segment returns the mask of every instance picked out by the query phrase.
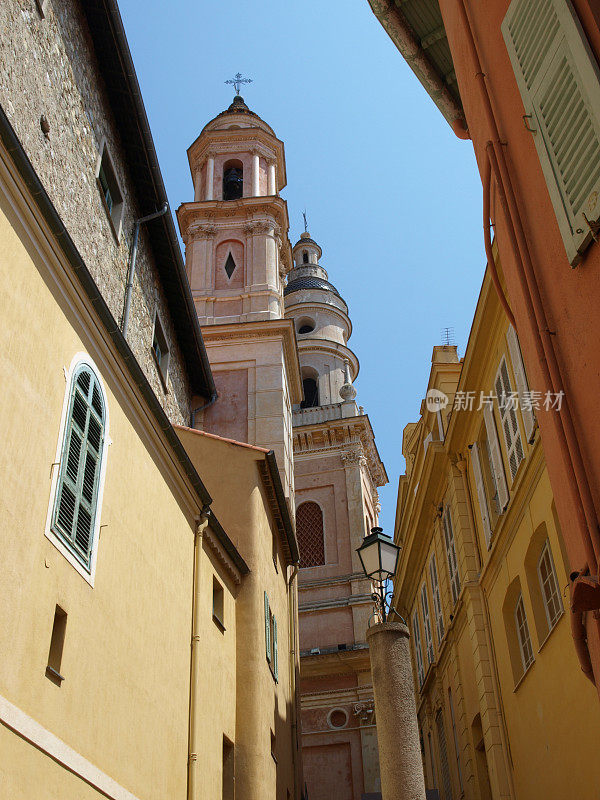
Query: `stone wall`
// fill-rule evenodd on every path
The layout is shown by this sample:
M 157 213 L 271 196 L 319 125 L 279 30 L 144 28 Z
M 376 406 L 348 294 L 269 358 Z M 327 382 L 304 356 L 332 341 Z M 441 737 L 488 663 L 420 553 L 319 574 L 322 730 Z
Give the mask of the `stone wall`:
M 156 199 L 152 197 L 141 208 L 123 156 L 118 130 L 99 69 L 86 21 L 77 0 L 45 0 L 42 18 L 35 0 L 4 0 L 0 5 L 0 102 L 49 196 L 99 288 L 117 323 L 121 322 L 134 219 L 155 210 Z M 146 234 L 142 226 L 127 341 L 172 423 L 189 424 L 191 393 L 188 378 Z M 123 196 L 124 208 L 120 239 L 115 236 L 97 183 L 97 173 L 104 140 L 108 147 Z M 157 308 L 171 349 L 167 390 L 163 386 L 151 351 L 154 317 Z M 40 121 L 43 114 L 50 126 L 47 136 L 42 132 Z

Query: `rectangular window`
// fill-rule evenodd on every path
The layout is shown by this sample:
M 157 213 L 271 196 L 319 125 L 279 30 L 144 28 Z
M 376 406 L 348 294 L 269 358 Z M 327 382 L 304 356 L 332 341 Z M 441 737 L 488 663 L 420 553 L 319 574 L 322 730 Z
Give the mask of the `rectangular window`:
M 548 629 L 551 630 L 561 616 L 563 610 L 557 578 L 548 540 L 546 540 L 538 562 L 538 573 L 540 584 L 548 625 Z
M 98 184 L 105 209 L 109 218 L 113 232 L 117 240 L 120 238 L 123 214 L 123 196 L 116 176 L 116 172 L 106 145 L 104 142 L 97 175 Z
M 460 790 L 462 794 L 464 791 L 460 759 L 460 751 L 456 727 L 454 710 L 452 692 L 450 686 L 448 689 L 449 707 L 450 711 L 453 735 L 456 756 L 457 770 Z
M 452 800 L 452 790 L 450 774 L 447 751 L 447 747 L 444 726 L 442 712 L 440 708 L 436 715 L 436 724 L 441 766 L 441 779 L 443 790 L 443 796 L 444 800 Z
M 497 498 L 498 514 L 502 513 L 506 508 L 508 504 L 509 498 L 508 488 L 505 475 L 503 461 L 491 402 L 483 405 L 483 412 L 486 437 L 486 449 L 493 479 L 493 485 L 497 494 Z
M 444 535 L 451 589 L 453 604 L 457 603 L 460 593 L 460 580 L 458 568 L 455 540 L 450 510 L 449 506 L 446 506 L 443 513 L 443 521 Z
M 61 667 L 66 629 L 67 615 L 63 609 L 56 605 L 54 617 L 46 672 L 46 676 L 59 687 L 64 679 L 61 673 Z
M 512 0 L 502 25 L 502 31 L 524 105 L 525 120 L 532 135 L 570 263 L 575 266 L 592 240 L 600 212 L 600 73 L 584 32 L 570 0 Z
M 519 395 L 519 406 L 524 427 L 527 441 L 531 443 L 534 438 L 536 420 L 535 415 L 531 401 L 531 396 L 523 362 L 520 346 L 516 332 L 512 325 L 509 325 L 506 336 L 507 343 L 516 384 Z
M 434 614 L 435 619 L 436 631 L 438 639 L 438 646 L 440 645 L 444 636 L 444 624 L 440 592 L 437 565 L 435 554 L 432 555 L 429 565 L 429 570 L 432 589 Z
M 434 659 L 433 639 L 432 632 L 426 584 L 425 581 L 421 588 L 421 603 L 424 627 L 425 640 L 428 663 L 433 663 Z
M 275 681 L 278 682 L 278 644 L 277 621 L 271 610 L 268 598 L 266 591 L 264 594 L 265 612 L 265 627 L 266 649 L 266 657 Z
M 224 591 L 223 587 L 213 575 L 212 615 L 213 620 L 222 631 L 225 631 L 224 616 Z
M 524 604 L 522 594 L 520 594 L 515 609 L 515 622 L 521 657 L 524 673 L 534 661 L 533 652 Z
M 513 481 L 520 465 L 524 458 L 524 453 L 516 411 L 517 403 L 512 388 L 509 377 L 506 359 L 502 358 L 495 381 L 495 388 L 499 409 L 504 439 L 511 474 Z
M 161 379 L 166 390 L 167 383 L 170 352 L 165 332 L 157 312 L 155 314 L 152 347 L 153 354 L 158 368 Z
M 417 673 L 419 688 L 423 683 L 425 675 L 422 650 L 420 629 L 419 622 L 418 612 L 416 609 L 413 615 L 413 640 L 417 669 Z

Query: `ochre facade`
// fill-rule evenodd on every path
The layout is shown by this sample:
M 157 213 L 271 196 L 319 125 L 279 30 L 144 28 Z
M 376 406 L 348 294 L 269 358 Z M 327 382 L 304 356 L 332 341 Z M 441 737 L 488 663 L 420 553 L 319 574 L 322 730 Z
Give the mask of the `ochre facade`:
M 445 800 L 462 797 L 477 799 L 590 796 L 600 777 L 594 744 L 600 732 L 594 687 L 581 671 L 572 643 L 568 590 L 568 555 L 550 483 L 540 431 L 544 417 L 558 413 L 554 407 L 544 408 L 543 399 L 531 396 L 538 408 L 527 406 L 528 381 L 517 338 L 498 299 L 488 270 L 485 276 L 465 356 L 459 360 L 454 346 L 434 347 L 429 382 L 419 421 L 405 426 L 403 444 L 407 472 L 400 479 L 394 540 L 402 547 L 394 588 L 394 608 L 409 623 L 422 757 L 427 788 Z M 507 409 L 498 387 L 517 400 Z

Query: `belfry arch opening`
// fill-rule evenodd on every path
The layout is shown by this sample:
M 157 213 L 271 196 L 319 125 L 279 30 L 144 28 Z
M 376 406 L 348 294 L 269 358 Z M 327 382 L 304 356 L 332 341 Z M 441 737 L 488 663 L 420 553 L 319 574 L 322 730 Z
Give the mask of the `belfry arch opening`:
M 310 408 L 319 406 L 318 373 L 313 368 L 302 368 L 302 381 L 304 398 L 300 405 L 302 409 Z
M 223 167 L 223 201 L 235 200 L 243 197 L 243 165 L 241 161 L 237 160 L 228 160 Z

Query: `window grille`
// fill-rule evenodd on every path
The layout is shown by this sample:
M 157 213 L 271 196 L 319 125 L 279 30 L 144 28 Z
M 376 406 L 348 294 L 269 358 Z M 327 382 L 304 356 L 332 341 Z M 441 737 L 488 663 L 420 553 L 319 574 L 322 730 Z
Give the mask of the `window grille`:
M 296 530 L 300 555 L 300 567 L 304 568 L 325 565 L 323 514 L 319 505 L 314 502 L 305 502 L 300 505 L 296 512 Z

